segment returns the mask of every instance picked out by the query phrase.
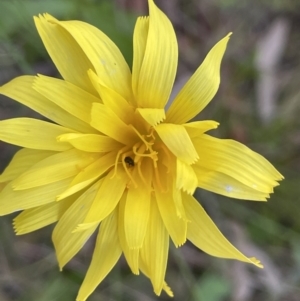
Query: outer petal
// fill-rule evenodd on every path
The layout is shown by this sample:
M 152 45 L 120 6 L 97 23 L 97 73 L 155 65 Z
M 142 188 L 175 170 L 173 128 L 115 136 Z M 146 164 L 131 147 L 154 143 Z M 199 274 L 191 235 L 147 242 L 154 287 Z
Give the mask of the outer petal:
M 133 88 L 138 107 L 145 108 L 153 108 L 162 109 L 167 102 L 172 89 L 176 73 L 178 56 L 178 48 L 175 33 L 171 23 L 162 11 L 158 9 L 152 0 L 149 0 L 149 29 L 148 26 L 148 19 L 138 19 L 134 34 L 134 52 L 133 75 Z M 148 32 L 146 37 L 147 28 Z
M 230 34 L 229 34 L 215 45 L 208 54 L 203 62 L 179 93 L 172 103 L 167 113 L 166 122 L 181 124 L 190 120 L 203 110 L 204 107 L 209 103 L 216 93 L 218 89 L 220 81 L 220 69 L 221 61 L 225 51 Z
M 100 181 L 84 192 L 64 214 L 57 224 L 53 232 L 52 238 L 56 251 L 57 257 L 59 264 L 61 270 L 65 264 L 70 261 L 73 257 L 83 246 L 87 240 L 93 233 L 97 229 L 98 223 L 84 231 L 74 233 L 73 229 L 74 230 L 78 224 L 82 223 L 93 201 L 101 183 Z
M 51 151 L 42 151 L 38 150 L 28 149 L 25 148 L 20 150 L 16 153 L 12 159 L 9 164 L 0 176 L 0 183 L 10 181 L 14 179 L 34 165 L 38 162 L 50 156 L 55 154 L 55 152 Z
M 193 142 L 201 159 L 196 164 L 196 165 L 213 171 L 222 173 L 257 191 L 269 194 L 269 193 L 273 192 L 273 187 L 278 185 L 277 181 L 283 178 L 281 174 L 262 156 L 254 152 L 244 145 L 238 142 L 231 140 L 225 140 L 212 137 L 204 134 L 201 137 L 193 139 Z M 224 183 L 225 188 L 226 183 Z
M 191 222 L 188 225 L 187 234 L 187 238 L 196 246 L 203 251 L 213 256 L 219 257 L 223 258 L 234 259 L 246 262 L 251 263 L 259 267 L 263 267 L 258 260 L 254 258 L 249 258 L 244 255 L 233 246 L 222 234 L 210 218 L 206 213 L 200 204 L 192 196 L 184 194 L 183 197 L 187 215 Z
M 186 240 L 187 222 L 178 216 L 177 212 L 176 207 L 173 200 L 173 193 L 172 189 L 170 189 L 164 193 L 159 190 L 160 189 L 155 188 L 155 194 L 157 203 L 160 213 L 161 217 L 168 232 L 176 247 L 178 247 L 184 244 Z
M 58 137 L 57 138 L 58 141 L 62 141 L 70 143 L 72 146 L 79 150 L 85 151 L 88 152 L 109 152 L 118 149 L 122 148 L 122 145 L 110 137 L 102 135 L 92 134 L 68 133 L 70 134 L 64 134 Z
M 17 235 L 22 235 L 31 232 L 35 231 L 58 221 L 64 213 L 71 205 L 74 201 L 73 197 L 67 199 L 60 202 L 54 202 L 34 208 L 28 209 L 19 214 L 14 220 L 13 225 L 14 225 L 14 229 Z
M 141 258 L 139 265 L 140 265 L 140 269 L 144 275 L 148 278 L 150 278 L 149 271 L 147 270 L 149 270 L 145 263 L 144 263 L 142 259 Z M 164 282 L 163 287 L 163 289 L 169 297 L 174 297 L 174 295 L 171 289 L 166 282 Z
M 55 24 L 64 29 L 71 35 L 81 48 L 92 64 L 94 68 L 90 68 L 96 71 L 97 74 L 102 80 L 105 85 L 120 94 L 124 99 L 132 99 L 131 80 L 131 75 L 130 70 L 125 60 L 117 46 L 100 30 L 90 24 L 78 21 L 62 21 L 52 20 Z
M 128 190 L 124 214 L 124 224 L 125 232 L 127 243 L 130 249 L 140 248 L 142 246 L 146 232 L 148 223 L 150 206 L 150 200 L 151 196 L 150 194 L 150 190 L 142 181 L 139 176 L 134 178 L 137 182 L 137 187 L 131 186 Z
M 1 87 L 0 88 L 0 93 L 17 101 L 22 104 L 23 104 L 37 112 L 56 123 L 68 128 L 70 128 L 79 132 L 91 132 L 91 127 L 84 122 L 73 116 L 68 112 L 64 110 L 60 107 L 36 91 L 32 87 L 36 76 L 21 76 L 14 79 Z
M 140 249 L 130 249 L 127 243 L 125 232 L 124 223 L 125 207 L 127 195 L 126 191 L 122 197 L 119 203 L 119 214 L 118 229 L 119 239 L 124 255 L 129 266 L 133 274 L 139 275 L 139 253 Z
M 91 263 L 76 299 L 78 301 L 85 301 L 90 294 L 94 291 L 97 286 L 106 276 L 111 270 L 114 266 L 120 257 L 122 252 L 118 237 L 118 215 L 116 210 L 109 215 L 101 224 L 98 236 Z
M 57 200 L 60 200 L 86 187 L 96 180 L 100 178 L 108 169 L 114 165 L 115 161 L 116 154 L 114 153 L 107 153 L 89 165 L 77 174 L 74 178 L 69 188 L 57 197 Z
M 146 264 L 153 287 L 156 294 L 160 295 L 164 285 L 164 280 L 166 271 L 168 255 L 169 247 L 169 236 L 167 231 L 162 220 L 158 209 L 155 200 L 152 200 L 151 204 L 151 208 L 149 220 L 148 227 L 144 242 L 140 253 L 142 259 Z
M 229 197 L 234 198 L 246 200 L 265 201 L 269 197 L 269 193 L 260 192 L 254 189 L 223 173 L 212 170 L 207 169 L 196 165 L 194 168 L 195 173 L 198 179 L 198 187 L 202 188 L 209 191 Z
M 61 26 L 57 24 L 58 20 L 47 14 L 34 17 L 35 24 L 46 49 L 63 78 L 77 86 L 95 95 L 96 93 L 88 77 L 87 71 L 94 68 L 88 56 L 84 52 L 70 33 Z
M 93 102 L 100 102 L 100 99 L 80 88 L 66 81 L 40 75 L 36 77 L 33 86 L 33 88 L 38 92 L 57 105 L 77 118 L 88 124 L 90 123 L 90 113 Z M 90 132 L 93 131 L 92 127 Z
M 64 179 L 74 176 L 82 169 L 83 169 L 94 161 L 96 158 L 91 155 L 81 152 L 74 149 L 69 151 L 59 153 L 49 157 L 39 162 L 23 174 L 21 175 L 12 182 L 12 187 L 16 190 L 20 190 L 27 189 L 44 185 L 51 183 L 57 182 Z
M 23 147 L 42 150 L 64 151 L 69 149 L 72 147 L 68 143 L 62 142 L 57 142 L 56 137 L 63 134 L 72 132 L 72 130 L 47 122 L 35 119 L 27 118 L 15 118 L 11 119 L 5 120 L 0 121 L 0 140 L 5 142 Z
M 163 123 L 155 127 L 155 129 L 160 138 L 174 155 L 185 163 L 190 164 L 194 163 L 198 159 L 198 155 L 192 142 L 184 127 L 182 125 L 168 124 Z
M 24 190 L 13 190 L 12 183 L 7 184 L 7 185 L 0 193 L 0 215 L 4 215 L 9 214 L 13 212 L 22 210 L 43 205 L 49 203 L 54 202 L 57 195 L 65 190 L 71 182 L 72 178 L 68 178 L 57 182 L 35 188 L 28 189 Z
M 111 170 L 105 177 L 100 187 L 88 213 L 83 223 L 89 223 L 100 222 L 105 218 L 114 210 L 121 198 L 123 194 L 127 184 L 128 180 L 127 174 L 121 168 L 114 176 L 114 170 Z

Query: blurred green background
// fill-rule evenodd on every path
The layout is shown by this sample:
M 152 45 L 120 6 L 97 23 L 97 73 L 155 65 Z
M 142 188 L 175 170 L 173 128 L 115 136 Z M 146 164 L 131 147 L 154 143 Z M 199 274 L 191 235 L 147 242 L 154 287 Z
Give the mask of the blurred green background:
M 248 255 L 258 257 L 266 267 L 262 270 L 238 262 L 213 258 L 196 249 L 189 243 L 179 249 L 171 248 L 166 279 L 175 294 L 174 301 L 196 300 L 209 301 L 300 301 L 300 212 L 299 208 L 300 164 L 300 2 L 296 0 L 156 0 L 157 5 L 162 8 L 174 24 L 179 44 L 179 61 L 178 74 L 174 94 L 188 78 L 202 61 L 209 49 L 229 32 L 233 31 L 222 65 L 220 90 L 204 112 L 200 114 L 199 119 L 211 119 L 221 122 L 220 128 L 213 134 L 223 138 L 232 138 L 242 142 L 267 157 L 286 178 L 266 203 L 233 200 L 200 190 L 196 192 L 196 196 L 225 235 L 240 249 Z M 119 46 L 130 66 L 132 61 L 132 35 L 136 16 L 147 14 L 147 0 L 0 0 L 0 85 L 19 75 L 40 73 L 52 76 L 59 76 L 35 29 L 32 16 L 46 11 L 60 20 L 77 19 L 89 22 L 102 30 Z M 73 301 L 89 264 L 94 244 L 93 240 L 88 241 L 85 247 L 67 266 L 63 272 L 59 272 L 51 240 L 51 227 L 23 236 L 15 236 L 11 224 L 12 216 L 0 218 L 0 301 Z M 160 298 L 154 295 L 150 283 L 145 277 L 132 275 L 123 258 L 88 300 L 92 301 L 170 300 L 163 292 Z M 22 116 L 39 117 L 36 113 L 6 98 L 0 97 L 0 119 Z M 0 142 L 0 171 L 5 167 L 17 148 Z

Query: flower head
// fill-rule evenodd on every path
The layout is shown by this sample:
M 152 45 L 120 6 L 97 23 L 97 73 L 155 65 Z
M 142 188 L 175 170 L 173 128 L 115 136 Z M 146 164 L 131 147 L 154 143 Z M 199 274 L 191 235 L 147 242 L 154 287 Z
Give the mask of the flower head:
M 201 65 L 175 98 L 169 109 L 165 110 L 173 85 L 177 67 L 178 53 L 176 37 L 172 25 L 166 16 L 149 0 L 149 17 L 138 18 L 134 32 L 134 56 L 132 73 L 118 48 L 104 33 L 89 24 L 78 21 L 60 21 L 47 14 L 35 18 L 35 24 L 46 48 L 63 79 L 57 79 L 44 76 L 21 76 L 2 86 L 0 92 L 40 113 L 54 123 L 24 117 L 0 121 L 0 140 L 23 147 L 14 157 L 1 176 L 0 214 L 4 215 L 15 211 L 24 210 L 14 219 L 14 227 L 17 234 L 24 234 L 57 222 L 52 236 L 60 268 L 64 267 L 81 248 L 90 236 L 98 230 L 97 240 L 91 263 L 77 297 L 78 301 L 85 300 L 110 271 L 123 253 L 130 268 L 135 275 L 141 272 L 151 279 L 154 291 L 158 296 L 163 289 L 171 296 L 172 292 L 165 282 L 165 277 L 170 237 L 176 247 L 183 245 L 187 239 L 203 251 L 213 256 L 235 259 L 261 266 L 258 260 L 247 257 L 237 250 L 220 232 L 193 195 L 195 188 L 200 187 L 227 196 L 239 199 L 263 201 L 267 198 L 282 177 L 266 159 L 238 142 L 215 138 L 205 133 L 219 126 L 215 121 L 203 121 L 187 122 L 197 115 L 210 101 L 217 91 L 220 80 L 220 65 L 230 35 L 226 36 L 213 47 Z

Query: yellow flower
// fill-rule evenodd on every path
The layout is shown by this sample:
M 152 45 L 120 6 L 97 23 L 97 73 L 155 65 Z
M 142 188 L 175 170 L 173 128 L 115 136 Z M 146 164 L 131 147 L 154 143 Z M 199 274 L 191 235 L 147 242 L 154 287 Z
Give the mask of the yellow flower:
M 197 186 L 223 195 L 239 199 L 264 201 L 283 177 L 276 170 L 266 159 L 235 141 L 218 139 L 206 134 L 208 130 L 215 129 L 219 124 L 214 121 L 198 121 L 187 123 L 205 107 L 216 93 L 220 80 L 220 64 L 230 35 L 226 36 L 213 47 L 203 62 L 176 97 L 168 110 L 164 109 L 171 92 L 177 68 L 178 52 L 174 30 L 168 18 L 149 0 L 150 16 L 138 18 L 134 32 L 134 58 L 131 72 L 118 48 L 105 34 L 91 25 L 78 21 L 59 21 L 47 14 L 35 18 L 35 24 L 46 48 L 63 79 L 56 79 L 40 75 L 18 77 L 0 88 L 0 92 L 40 113 L 55 123 L 27 118 L 18 118 L 0 121 L 0 140 L 23 147 L 15 156 L 1 176 L 0 214 L 5 215 L 16 211 L 23 210 L 14 220 L 14 227 L 17 234 L 29 233 L 57 221 L 53 234 L 53 240 L 60 268 L 64 267 L 79 250 L 100 225 L 95 248 L 91 263 L 77 297 L 78 301 L 85 300 L 110 271 L 123 253 L 133 274 L 141 272 L 151 279 L 154 291 L 158 296 L 163 289 L 172 297 L 172 292 L 165 282 L 165 277 L 170 237 L 176 247 L 183 245 L 187 239 L 203 251 L 214 256 L 239 260 L 262 267 L 258 260 L 247 257 L 237 250 L 221 233 L 193 196 Z

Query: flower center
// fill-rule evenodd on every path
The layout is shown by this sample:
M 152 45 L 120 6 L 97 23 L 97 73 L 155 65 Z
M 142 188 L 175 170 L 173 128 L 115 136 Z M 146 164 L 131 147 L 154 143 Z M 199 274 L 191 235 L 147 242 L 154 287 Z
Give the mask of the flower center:
M 150 172 L 150 167 L 154 172 L 155 178 L 158 178 L 158 151 L 156 150 L 158 145 L 157 141 L 157 137 L 155 137 L 155 132 L 153 128 L 150 128 L 148 134 L 141 134 L 136 128 L 132 126 L 137 135 L 137 139 L 134 144 L 128 145 L 119 150 L 116 157 L 115 166 L 115 170 L 114 175 L 116 174 L 118 166 L 122 165 L 124 169 L 130 180 L 128 186 L 128 188 L 131 184 L 137 187 L 136 175 L 141 178 L 144 183 L 148 182 L 145 179 L 144 174 Z

